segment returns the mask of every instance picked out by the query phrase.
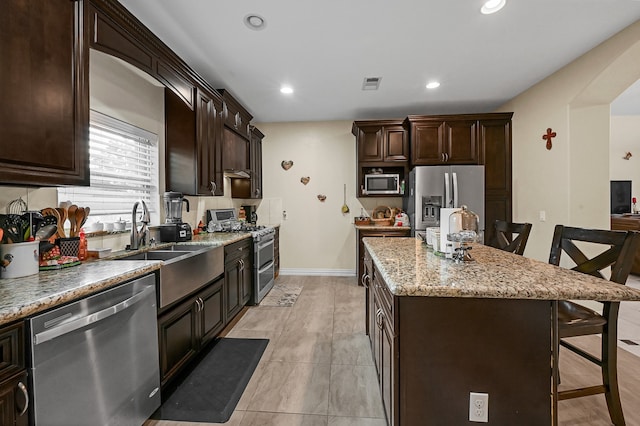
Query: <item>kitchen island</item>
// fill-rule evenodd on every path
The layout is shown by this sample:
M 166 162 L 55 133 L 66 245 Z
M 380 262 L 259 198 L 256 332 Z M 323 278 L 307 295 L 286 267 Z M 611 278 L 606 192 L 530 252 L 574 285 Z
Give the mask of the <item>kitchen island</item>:
M 474 245 L 471 251 L 474 262 L 457 263 L 436 255 L 417 238 L 365 238 L 365 283 L 367 287 L 367 322 L 385 410 L 390 425 L 448 425 L 469 424 L 470 392 L 488 393 L 488 423 L 498 425 L 557 425 L 557 406 L 555 382 L 552 378 L 557 364 L 555 322 L 558 300 L 570 299 L 577 300 L 640 301 L 640 291 L 545 263 L 480 245 Z

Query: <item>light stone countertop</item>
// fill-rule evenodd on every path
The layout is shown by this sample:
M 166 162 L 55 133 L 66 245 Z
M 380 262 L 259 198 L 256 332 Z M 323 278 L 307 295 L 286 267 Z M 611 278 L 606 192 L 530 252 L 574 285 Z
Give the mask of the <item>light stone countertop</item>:
M 363 238 L 364 243 L 392 294 L 400 296 L 455 297 L 553 300 L 640 301 L 640 290 L 610 282 L 605 280 L 539 261 L 478 244 L 474 244 L 470 253 L 476 261 L 460 263 L 438 256 L 419 239 L 404 237 L 394 238 Z
M 152 247 L 144 247 L 137 251 L 118 251 L 103 259 L 86 261 L 80 265 L 51 271 L 42 271 L 37 274 L 19 278 L 0 278 L 0 325 L 6 324 L 90 295 L 127 281 L 160 270 L 162 261 L 139 261 L 135 260 L 119 261 L 114 260 L 134 253 L 173 246 L 175 243 L 160 243 Z M 223 246 L 251 237 L 251 233 L 214 233 L 195 236 L 191 241 L 176 244 L 191 244 L 207 246 Z

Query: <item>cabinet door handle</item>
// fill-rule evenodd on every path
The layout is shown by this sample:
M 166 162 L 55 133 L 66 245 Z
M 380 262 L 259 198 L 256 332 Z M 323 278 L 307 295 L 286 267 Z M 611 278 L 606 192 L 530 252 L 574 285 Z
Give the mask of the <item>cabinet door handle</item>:
M 21 382 L 18 382 L 17 386 L 23 394 L 25 398 L 25 404 L 23 408 L 19 414 L 18 415 L 19 417 L 24 415 L 26 413 L 29 406 L 29 397 L 28 392 L 25 385 Z
M 259 196 L 261 191 L 260 190 L 259 188 L 256 188 L 255 193 L 256 196 Z
M 211 186 L 210 184 L 211 188 L 211 192 L 213 196 L 217 188 L 217 186 L 214 181 L 212 181 L 210 182 Z
M 362 277 L 361 275 L 361 284 L 366 287 L 365 281 L 366 273 L 363 273 Z

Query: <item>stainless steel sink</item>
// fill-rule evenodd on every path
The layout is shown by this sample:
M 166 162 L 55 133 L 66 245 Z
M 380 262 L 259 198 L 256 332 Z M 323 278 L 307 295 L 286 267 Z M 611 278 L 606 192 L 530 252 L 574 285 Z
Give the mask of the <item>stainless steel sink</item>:
M 165 261 L 176 258 L 181 256 L 185 256 L 190 254 L 193 252 L 186 251 L 160 250 L 150 251 L 141 253 L 131 254 L 131 255 L 119 258 L 116 260 L 160 260 Z
M 159 309 L 167 306 L 196 291 L 224 273 L 224 250 L 222 246 L 216 247 L 201 245 L 176 245 L 169 248 L 157 249 L 141 253 L 137 253 L 115 259 L 120 261 L 133 260 L 159 260 L 163 261 L 159 274 Z

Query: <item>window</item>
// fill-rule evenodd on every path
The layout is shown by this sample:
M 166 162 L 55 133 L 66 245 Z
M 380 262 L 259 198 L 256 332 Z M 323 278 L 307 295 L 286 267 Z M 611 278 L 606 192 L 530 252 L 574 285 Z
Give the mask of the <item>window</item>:
M 70 201 L 79 206 L 89 206 L 91 210 L 88 223 L 101 222 L 113 222 L 121 218 L 130 223 L 133 204 L 138 200 L 143 200 L 149 208 L 153 222 L 159 222 L 158 179 L 158 138 L 155 134 L 92 110 L 90 117 L 90 139 L 89 143 L 90 171 L 90 187 L 63 187 L 58 189 L 58 202 Z

